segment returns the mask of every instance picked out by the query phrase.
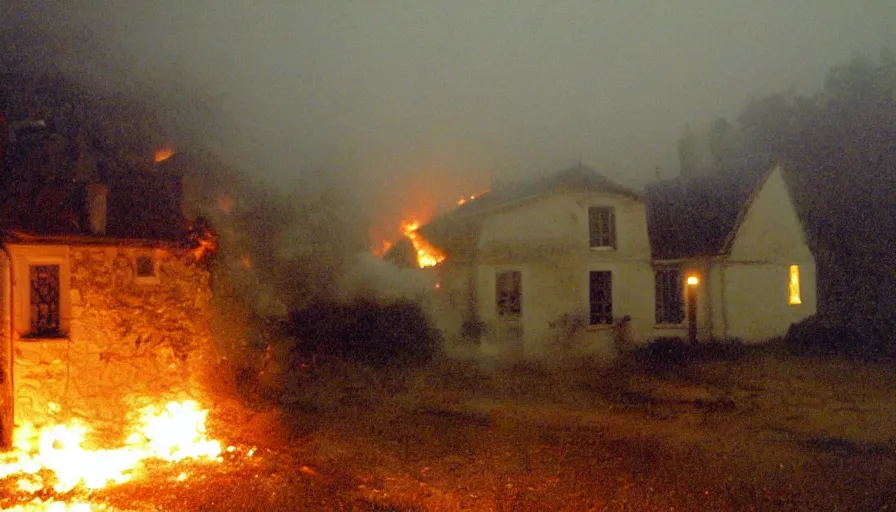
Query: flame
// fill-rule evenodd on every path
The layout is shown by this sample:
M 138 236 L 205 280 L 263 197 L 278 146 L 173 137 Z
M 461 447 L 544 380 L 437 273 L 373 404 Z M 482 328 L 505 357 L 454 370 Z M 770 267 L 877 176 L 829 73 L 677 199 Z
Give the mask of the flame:
M 84 447 L 88 427 L 76 422 L 65 425 L 54 425 L 36 429 L 32 423 L 26 423 L 15 431 L 13 452 L 0 455 L 0 480 L 10 477 L 18 477 L 17 484 L 20 490 L 30 495 L 51 490 L 62 494 L 76 488 L 94 490 L 129 481 L 139 474 L 141 462 L 147 459 L 158 459 L 174 462 L 189 458 L 219 461 L 222 450 L 218 441 L 208 439 L 205 427 L 207 411 L 200 409 L 196 401 L 172 402 L 162 407 L 150 406 L 140 409 L 141 417 L 133 432 L 126 439 L 123 447 L 111 449 L 89 449 Z M 90 505 L 81 503 L 43 502 L 38 499 L 40 508 L 18 508 L 24 510 L 91 510 Z
M 164 161 L 168 159 L 174 155 L 176 151 L 173 147 L 167 146 L 154 149 L 153 159 L 155 163 L 159 163 Z
M 460 206 L 467 203 L 469 201 L 475 200 L 480 195 L 469 195 L 471 196 L 462 197 L 457 201 L 457 205 Z
M 418 267 L 423 268 L 439 265 L 445 258 L 445 254 L 430 244 L 417 233 L 417 230 L 420 226 L 419 221 L 413 220 L 402 225 L 402 231 L 405 235 L 411 241 L 415 251 Z
M 381 240 L 378 245 L 371 246 L 371 251 L 375 256 L 379 257 L 383 257 L 389 250 L 393 244 L 386 240 Z

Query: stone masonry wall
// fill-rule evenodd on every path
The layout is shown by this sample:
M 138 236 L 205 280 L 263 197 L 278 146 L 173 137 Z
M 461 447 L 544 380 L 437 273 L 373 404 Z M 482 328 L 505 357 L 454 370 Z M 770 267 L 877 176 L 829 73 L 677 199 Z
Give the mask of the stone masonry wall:
M 135 254 L 148 254 L 146 249 L 118 247 L 71 247 L 70 309 L 71 326 L 67 339 L 15 340 L 15 414 L 17 427 L 27 421 L 38 425 L 80 419 L 90 424 L 92 430 L 115 432 L 141 407 L 168 397 L 201 398 L 204 369 L 211 358 L 213 341 L 209 326 L 211 296 L 208 272 L 188 264 L 169 251 L 149 250 L 159 262 L 157 283 L 141 284 L 135 278 Z

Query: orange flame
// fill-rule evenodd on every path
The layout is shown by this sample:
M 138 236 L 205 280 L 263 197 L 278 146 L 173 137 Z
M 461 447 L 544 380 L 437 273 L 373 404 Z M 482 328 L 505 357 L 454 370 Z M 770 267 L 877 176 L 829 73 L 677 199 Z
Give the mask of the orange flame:
M 28 422 L 15 431 L 14 451 L 0 455 L 0 479 L 16 476 L 19 490 L 28 494 L 45 493 L 50 490 L 61 494 L 76 488 L 97 489 L 132 480 L 145 459 L 158 459 L 174 462 L 189 458 L 210 460 L 220 462 L 222 449 L 218 441 L 210 440 L 206 434 L 205 423 L 207 414 L 195 401 L 171 402 L 162 407 L 149 406 L 141 410 L 140 421 L 122 447 L 114 449 L 88 449 L 83 446 L 88 428 L 78 423 L 42 427 L 38 430 Z M 91 510 L 90 504 L 52 502 L 51 510 Z
M 177 151 L 172 147 L 168 146 L 155 149 L 153 157 L 155 163 L 163 162 L 173 156 Z
M 430 244 L 417 233 L 417 230 L 420 226 L 419 222 L 415 220 L 403 224 L 402 227 L 403 232 L 411 242 L 414 247 L 418 266 L 421 268 L 431 267 L 437 265 L 445 260 L 445 254 Z
M 471 195 L 466 197 L 462 197 L 457 201 L 457 205 L 459 206 L 464 204 L 470 201 L 474 200 L 479 196 L 475 195 Z

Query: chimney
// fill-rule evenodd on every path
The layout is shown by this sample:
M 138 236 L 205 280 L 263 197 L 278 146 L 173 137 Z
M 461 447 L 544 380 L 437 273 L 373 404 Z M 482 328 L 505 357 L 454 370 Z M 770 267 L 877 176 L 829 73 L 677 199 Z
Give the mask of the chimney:
M 86 185 L 88 222 L 91 233 L 97 235 L 102 235 L 106 234 L 108 186 L 104 184 L 96 183 Z

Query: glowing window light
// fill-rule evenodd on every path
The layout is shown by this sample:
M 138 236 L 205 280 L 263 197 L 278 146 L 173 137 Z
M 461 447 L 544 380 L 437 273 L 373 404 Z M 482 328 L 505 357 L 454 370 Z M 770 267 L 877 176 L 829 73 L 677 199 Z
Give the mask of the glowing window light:
M 789 280 L 788 284 L 789 294 L 789 299 L 788 301 L 789 305 L 796 305 L 801 304 L 800 282 L 799 265 L 789 265 Z

